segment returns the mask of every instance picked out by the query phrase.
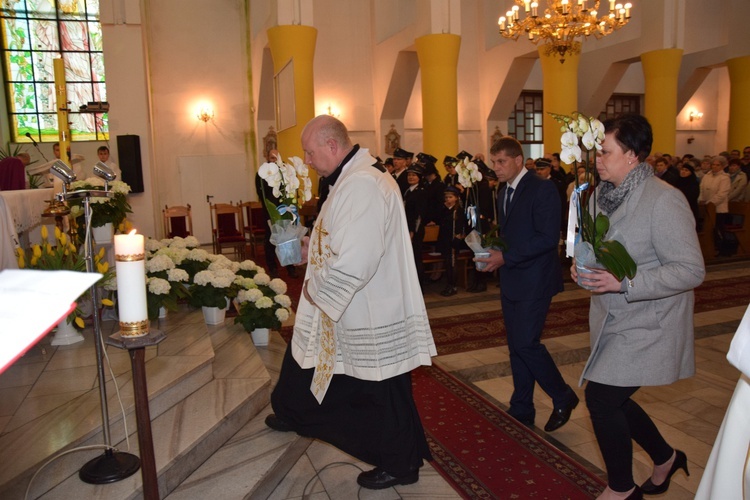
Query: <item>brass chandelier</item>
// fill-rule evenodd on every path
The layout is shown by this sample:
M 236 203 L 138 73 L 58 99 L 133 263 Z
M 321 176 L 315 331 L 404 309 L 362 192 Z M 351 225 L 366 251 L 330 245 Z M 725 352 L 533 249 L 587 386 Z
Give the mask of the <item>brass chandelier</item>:
M 515 0 L 515 5 L 498 21 L 499 32 L 503 37 L 517 40 L 522 34 L 535 44 L 542 40 L 546 46 L 546 55 L 558 54 L 562 64 L 567 54 L 579 54 L 581 45 L 577 38 L 584 39 L 592 35 L 598 39 L 608 35 L 625 25 L 631 18 L 632 3 L 619 4 L 614 0 L 609 0 L 609 14 L 599 18 L 598 13 L 600 1 L 576 0 L 546 0 L 547 7 L 540 16 L 539 1 L 523 0 Z M 522 20 L 519 13 L 522 8 L 526 14 Z

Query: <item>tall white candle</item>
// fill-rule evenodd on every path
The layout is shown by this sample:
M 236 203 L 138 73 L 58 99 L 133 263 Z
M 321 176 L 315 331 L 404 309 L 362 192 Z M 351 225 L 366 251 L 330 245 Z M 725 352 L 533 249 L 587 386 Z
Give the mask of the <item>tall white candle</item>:
M 114 236 L 114 247 L 118 296 L 118 306 L 121 335 L 126 336 L 139 336 L 147 334 L 149 324 L 148 319 L 146 291 L 145 252 L 145 243 L 143 235 L 135 234 L 135 229 L 128 234 Z

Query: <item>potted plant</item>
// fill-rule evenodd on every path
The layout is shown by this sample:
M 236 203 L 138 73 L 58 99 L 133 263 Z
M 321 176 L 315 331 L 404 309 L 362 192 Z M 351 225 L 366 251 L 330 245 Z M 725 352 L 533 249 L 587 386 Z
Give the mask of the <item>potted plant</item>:
M 169 256 L 161 254 L 151 254 L 146 262 L 147 288 L 147 307 L 149 320 L 153 320 L 163 316 L 160 310 L 177 311 L 178 301 L 188 297 L 189 293 L 185 284 L 189 281 L 188 273 L 181 269 L 176 268 L 174 262 Z
M 609 218 L 598 210 L 596 200 L 596 190 L 586 182 L 582 182 L 575 176 L 575 188 L 571 196 L 569 220 L 566 243 L 568 257 L 574 257 L 580 278 L 590 268 L 603 268 L 613 274 L 619 281 L 627 277 L 631 279 L 635 276 L 637 268 L 636 264 L 622 243 L 608 234 L 609 226 Z M 562 125 L 561 150 L 561 160 L 576 167 L 581 164 L 586 168 L 584 179 L 593 179 L 596 186 L 599 180 L 596 167 L 597 155 L 604 137 L 604 125 L 597 119 L 575 112 L 569 116 L 550 113 Z
M 258 174 L 261 178 L 272 190 L 273 196 L 279 199 L 280 203 L 276 205 L 266 198 L 263 189 L 261 195 L 269 214 L 271 229 L 270 241 L 276 246 L 276 253 L 282 266 L 299 264 L 301 260 L 301 239 L 307 229 L 300 224 L 299 211 L 301 205 L 312 198 L 311 183 L 307 167 L 299 157 L 293 157 L 288 160 L 292 163 L 284 163 L 280 158 L 275 162 L 267 162 L 260 166 Z
M 251 333 L 252 338 L 255 345 L 267 345 L 269 330 L 281 328 L 282 323 L 288 319 L 291 313 L 291 299 L 286 295 L 287 287 L 286 283 L 280 279 L 271 279 L 267 274 L 258 272 L 254 278 L 238 278 L 238 282 L 241 286 L 236 299 L 239 305 L 239 313 L 234 322 L 241 324 L 247 332 Z
M 194 307 L 201 307 L 207 324 L 215 325 L 223 323 L 231 292 L 232 285 L 236 276 L 230 269 L 215 269 L 217 270 L 206 269 L 197 273 L 193 279 L 193 282 L 189 289 L 190 295 L 189 302 Z
M 105 228 L 109 233 L 110 242 L 113 229 L 120 226 L 126 218 L 128 213 L 133 213 L 127 199 L 127 195 L 131 189 L 129 185 L 120 181 L 113 181 L 108 184 L 110 189 L 114 194 L 112 198 L 100 197 L 92 197 L 90 201 L 92 209 L 92 217 L 91 222 L 92 228 Z M 95 176 L 84 180 L 71 182 L 70 191 L 81 190 L 103 190 L 105 181 Z M 70 216 L 78 223 L 79 227 L 84 227 L 83 199 L 77 199 L 69 202 L 71 212 Z M 83 231 L 79 231 L 79 243 L 83 241 L 84 237 Z M 95 237 L 95 241 L 106 242 L 102 237 Z
M 47 240 L 48 234 L 47 227 L 43 225 L 41 229 L 42 245 L 35 244 L 30 247 L 28 261 L 25 252 L 21 247 L 17 249 L 18 262 L 19 268 L 46 270 L 65 270 L 83 272 L 87 272 L 85 257 L 78 250 L 67 234 L 55 227 L 56 246 L 52 246 Z M 58 324 L 57 332 L 51 345 L 69 345 L 83 340 L 83 336 L 79 333 L 85 326 L 82 316 L 81 309 L 77 306 L 66 318 Z M 114 271 L 109 269 L 109 263 L 104 260 L 104 247 L 94 257 L 95 268 L 103 276 L 98 283 L 106 283 L 114 281 Z M 101 305 L 112 306 L 113 302 L 108 299 L 101 299 Z M 87 292 L 79 297 L 78 302 L 88 296 Z

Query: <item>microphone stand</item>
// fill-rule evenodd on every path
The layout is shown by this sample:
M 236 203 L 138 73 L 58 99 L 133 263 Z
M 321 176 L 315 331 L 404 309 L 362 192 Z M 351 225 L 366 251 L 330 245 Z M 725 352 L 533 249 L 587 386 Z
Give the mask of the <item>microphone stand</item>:
M 26 135 L 32 142 L 35 148 L 40 154 L 47 163 L 48 160 L 44 154 L 39 147 L 37 142 L 31 136 L 31 134 L 27 132 Z
M 140 459 L 135 455 L 115 450 L 111 444 L 106 389 L 105 375 L 103 361 L 103 348 L 101 334 L 101 322 L 98 306 L 99 302 L 97 287 L 95 283 L 91 288 L 93 307 L 94 333 L 97 362 L 98 375 L 104 443 L 107 447 L 103 455 L 96 457 L 85 464 L 79 471 L 79 476 L 82 481 L 91 484 L 105 484 L 115 482 L 126 478 L 137 472 L 140 467 Z M 83 199 L 85 219 L 85 259 L 87 272 L 95 272 L 94 266 L 90 198 L 95 197 L 103 197 L 110 198 L 114 196 L 113 191 L 103 190 L 80 190 L 68 192 L 64 188 L 63 193 L 56 193 L 55 198 L 62 202 L 74 199 Z

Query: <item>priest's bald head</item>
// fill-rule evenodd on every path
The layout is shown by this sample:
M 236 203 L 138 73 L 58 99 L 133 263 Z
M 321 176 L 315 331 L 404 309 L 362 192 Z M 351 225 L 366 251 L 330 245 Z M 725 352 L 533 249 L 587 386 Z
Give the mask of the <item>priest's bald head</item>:
M 319 115 L 306 124 L 302 132 L 301 140 L 306 163 L 322 177 L 326 177 L 333 173 L 341 162 L 353 148 L 347 129 L 341 121 L 329 115 Z

